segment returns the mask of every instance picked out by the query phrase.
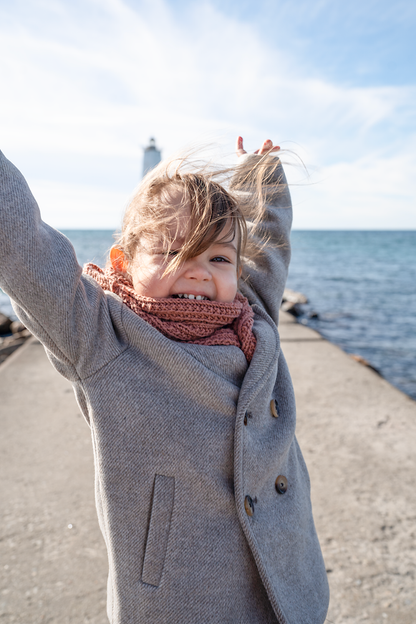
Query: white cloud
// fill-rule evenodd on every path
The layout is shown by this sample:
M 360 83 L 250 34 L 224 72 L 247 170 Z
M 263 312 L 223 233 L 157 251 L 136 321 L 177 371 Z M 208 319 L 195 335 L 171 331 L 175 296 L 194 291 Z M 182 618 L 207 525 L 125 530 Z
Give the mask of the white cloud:
M 413 173 L 416 167 L 416 154 L 401 154 L 385 158 L 381 157 L 362 158 L 355 162 L 341 162 L 321 169 L 313 174 L 308 182 L 293 187 L 292 193 L 295 207 L 294 227 L 300 229 L 416 229 L 416 183 Z
M 293 190 L 295 197 L 303 197 L 299 207 L 298 227 L 313 227 L 303 199 L 310 191 L 315 206 L 313 223 L 320 227 L 361 227 L 364 221 L 379 228 L 381 205 L 385 227 L 395 227 L 390 207 L 400 205 L 406 227 L 416 227 L 412 200 L 414 196 L 412 148 L 415 134 L 404 130 L 412 127 L 411 112 L 416 93 L 413 87 L 350 88 L 303 75 L 304 71 L 276 42 L 262 41 L 254 25 L 237 21 L 206 3 L 195 3 L 188 14 L 176 15 L 171 4 L 162 0 L 139 3 L 135 10 L 121 0 L 88 0 L 70 5 L 62 0 L 48 1 L 33 0 L 23 18 L 13 15 L 13 5 L 0 9 L 0 61 L 4 96 L 0 102 L 0 119 L 4 150 L 25 163 L 25 173 L 33 180 L 52 223 L 66 228 L 96 223 L 118 223 L 112 216 L 113 206 L 132 190 L 134 176 L 124 172 L 140 170 L 141 148 L 151 134 L 156 136 L 166 155 L 191 142 L 218 140 L 231 151 L 235 134 L 242 133 L 251 149 L 267 136 L 291 146 L 311 165 L 320 167 L 323 184 Z M 390 192 L 379 192 L 386 170 L 400 181 L 400 199 L 398 203 Z M 66 225 L 71 202 L 78 207 L 71 215 L 71 225 Z M 62 205 L 58 198 L 65 197 L 62 215 L 51 207 Z M 388 149 L 407 156 L 389 157 Z M 36 180 L 50 175 L 50 180 L 39 185 Z M 104 172 L 99 180 L 99 167 Z
M 114 230 L 120 227 L 123 213 L 129 198 L 125 193 L 107 191 L 101 187 L 94 187 L 87 185 L 66 184 L 61 182 L 55 182 L 39 180 L 34 180 L 31 184 L 31 189 L 41 209 L 42 217 L 44 221 L 59 229 L 80 229 L 80 222 L 83 229 L 110 229 Z

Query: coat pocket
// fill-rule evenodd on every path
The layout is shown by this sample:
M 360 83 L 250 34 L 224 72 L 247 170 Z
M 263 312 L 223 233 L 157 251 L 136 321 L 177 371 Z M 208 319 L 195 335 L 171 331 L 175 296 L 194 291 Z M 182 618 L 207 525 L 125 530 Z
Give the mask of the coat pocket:
M 157 587 L 160 582 L 164 565 L 169 535 L 170 526 L 174 500 L 175 478 L 156 474 L 155 476 L 151 514 L 143 565 L 142 576 L 143 582 Z

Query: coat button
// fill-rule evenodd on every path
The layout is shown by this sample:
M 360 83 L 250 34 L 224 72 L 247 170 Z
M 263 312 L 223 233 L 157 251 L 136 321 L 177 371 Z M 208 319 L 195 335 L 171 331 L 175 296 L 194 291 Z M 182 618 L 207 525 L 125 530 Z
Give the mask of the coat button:
M 248 516 L 253 516 L 254 512 L 254 505 L 253 501 L 250 496 L 247 495 L 245 498 L 244 502 L 245 510 Z
M 288 486 L 288 482 L 285 476 L 281 475 L 279 475 L 275 481 L 275 485 L 276 489 L 279 494 L 284 494 L 287 490 Z
M 275 400 L 276 399 L 272 399 L 270 403 L 270 407 L 271 415 L 276 418 L 279 416 L 277 409 L 277 404 Z

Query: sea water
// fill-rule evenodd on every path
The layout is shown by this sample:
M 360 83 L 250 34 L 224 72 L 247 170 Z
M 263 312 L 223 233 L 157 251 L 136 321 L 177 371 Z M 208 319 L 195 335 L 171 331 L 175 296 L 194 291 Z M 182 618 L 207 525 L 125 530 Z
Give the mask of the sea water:
M 416 400 L 416 231 L 292 231 L 292 260 L 287 284 L 289 288 L 300 291 L 308 297 L 309 303 L 303 306 L 303 313 L 299 320 L 315 329 L 328 339 L 341 347 L 347 352 L 362 356 L 389 381 Z M 93 231 L 73 230 L 64 232 L 74 245 L 80 264 L 91 261 L 101 266 L 105 264 L 106 255 L 113 242 L 112 232 L 101 230 Z M 15 318 L 8 298 L 0 290 L 0 311 Z
M 113 230 L 62 230 L 62 232 L 71 242 L 74 247 L 78 261 L 81 266 L 88 262 L 93 262 L 99 266 L 103 267 L 105 265 L 109 250 L 114 242 Z M 0 288 L 0 311 L 14 320 L 17 318 L 14 312 L 9 299 Z
M 323 336 L 341 347 L 347 352 L 362 356 L 396 387 L 416 399 L 416 231 L 292 231 L 292 257 L 287 286 L 305 294 L 310 300 L 299 320 L 320 332 Z

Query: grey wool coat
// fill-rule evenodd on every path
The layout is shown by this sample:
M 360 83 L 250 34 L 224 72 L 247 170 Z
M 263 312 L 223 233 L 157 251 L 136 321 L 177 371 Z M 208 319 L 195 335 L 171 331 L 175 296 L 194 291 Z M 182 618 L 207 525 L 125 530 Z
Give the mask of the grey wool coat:
M 259 261 L 246 267 L 241 289 L 254 308 L 257 345 L 250 366 L 238 347 L 183 344 L 168 339 L 126 307 L 116 295 L 103 291 L 94 280 L 82 273 L 69 240 L 42 221 L 36 203 L 21 173 L 0 153 L 0 286 L 12 298 L 18 316 L 43 344 L 54 367 L 73 384 L 77 401 L 91 429 L 95 466 L 96 503 L 99 521 L 109 554 L 108 615 L 111 624 L 193 624 L 236 623 L 323 624 L 329 603 L 327 577 L 312 517 L 309 476 L 295 436 L 295 402 L 290 375 L 281 350 L 277 328 L 279 310 L 289 262 L 290 201 L 289 192 L 271 193 L 264 226 L 273 241 Z

